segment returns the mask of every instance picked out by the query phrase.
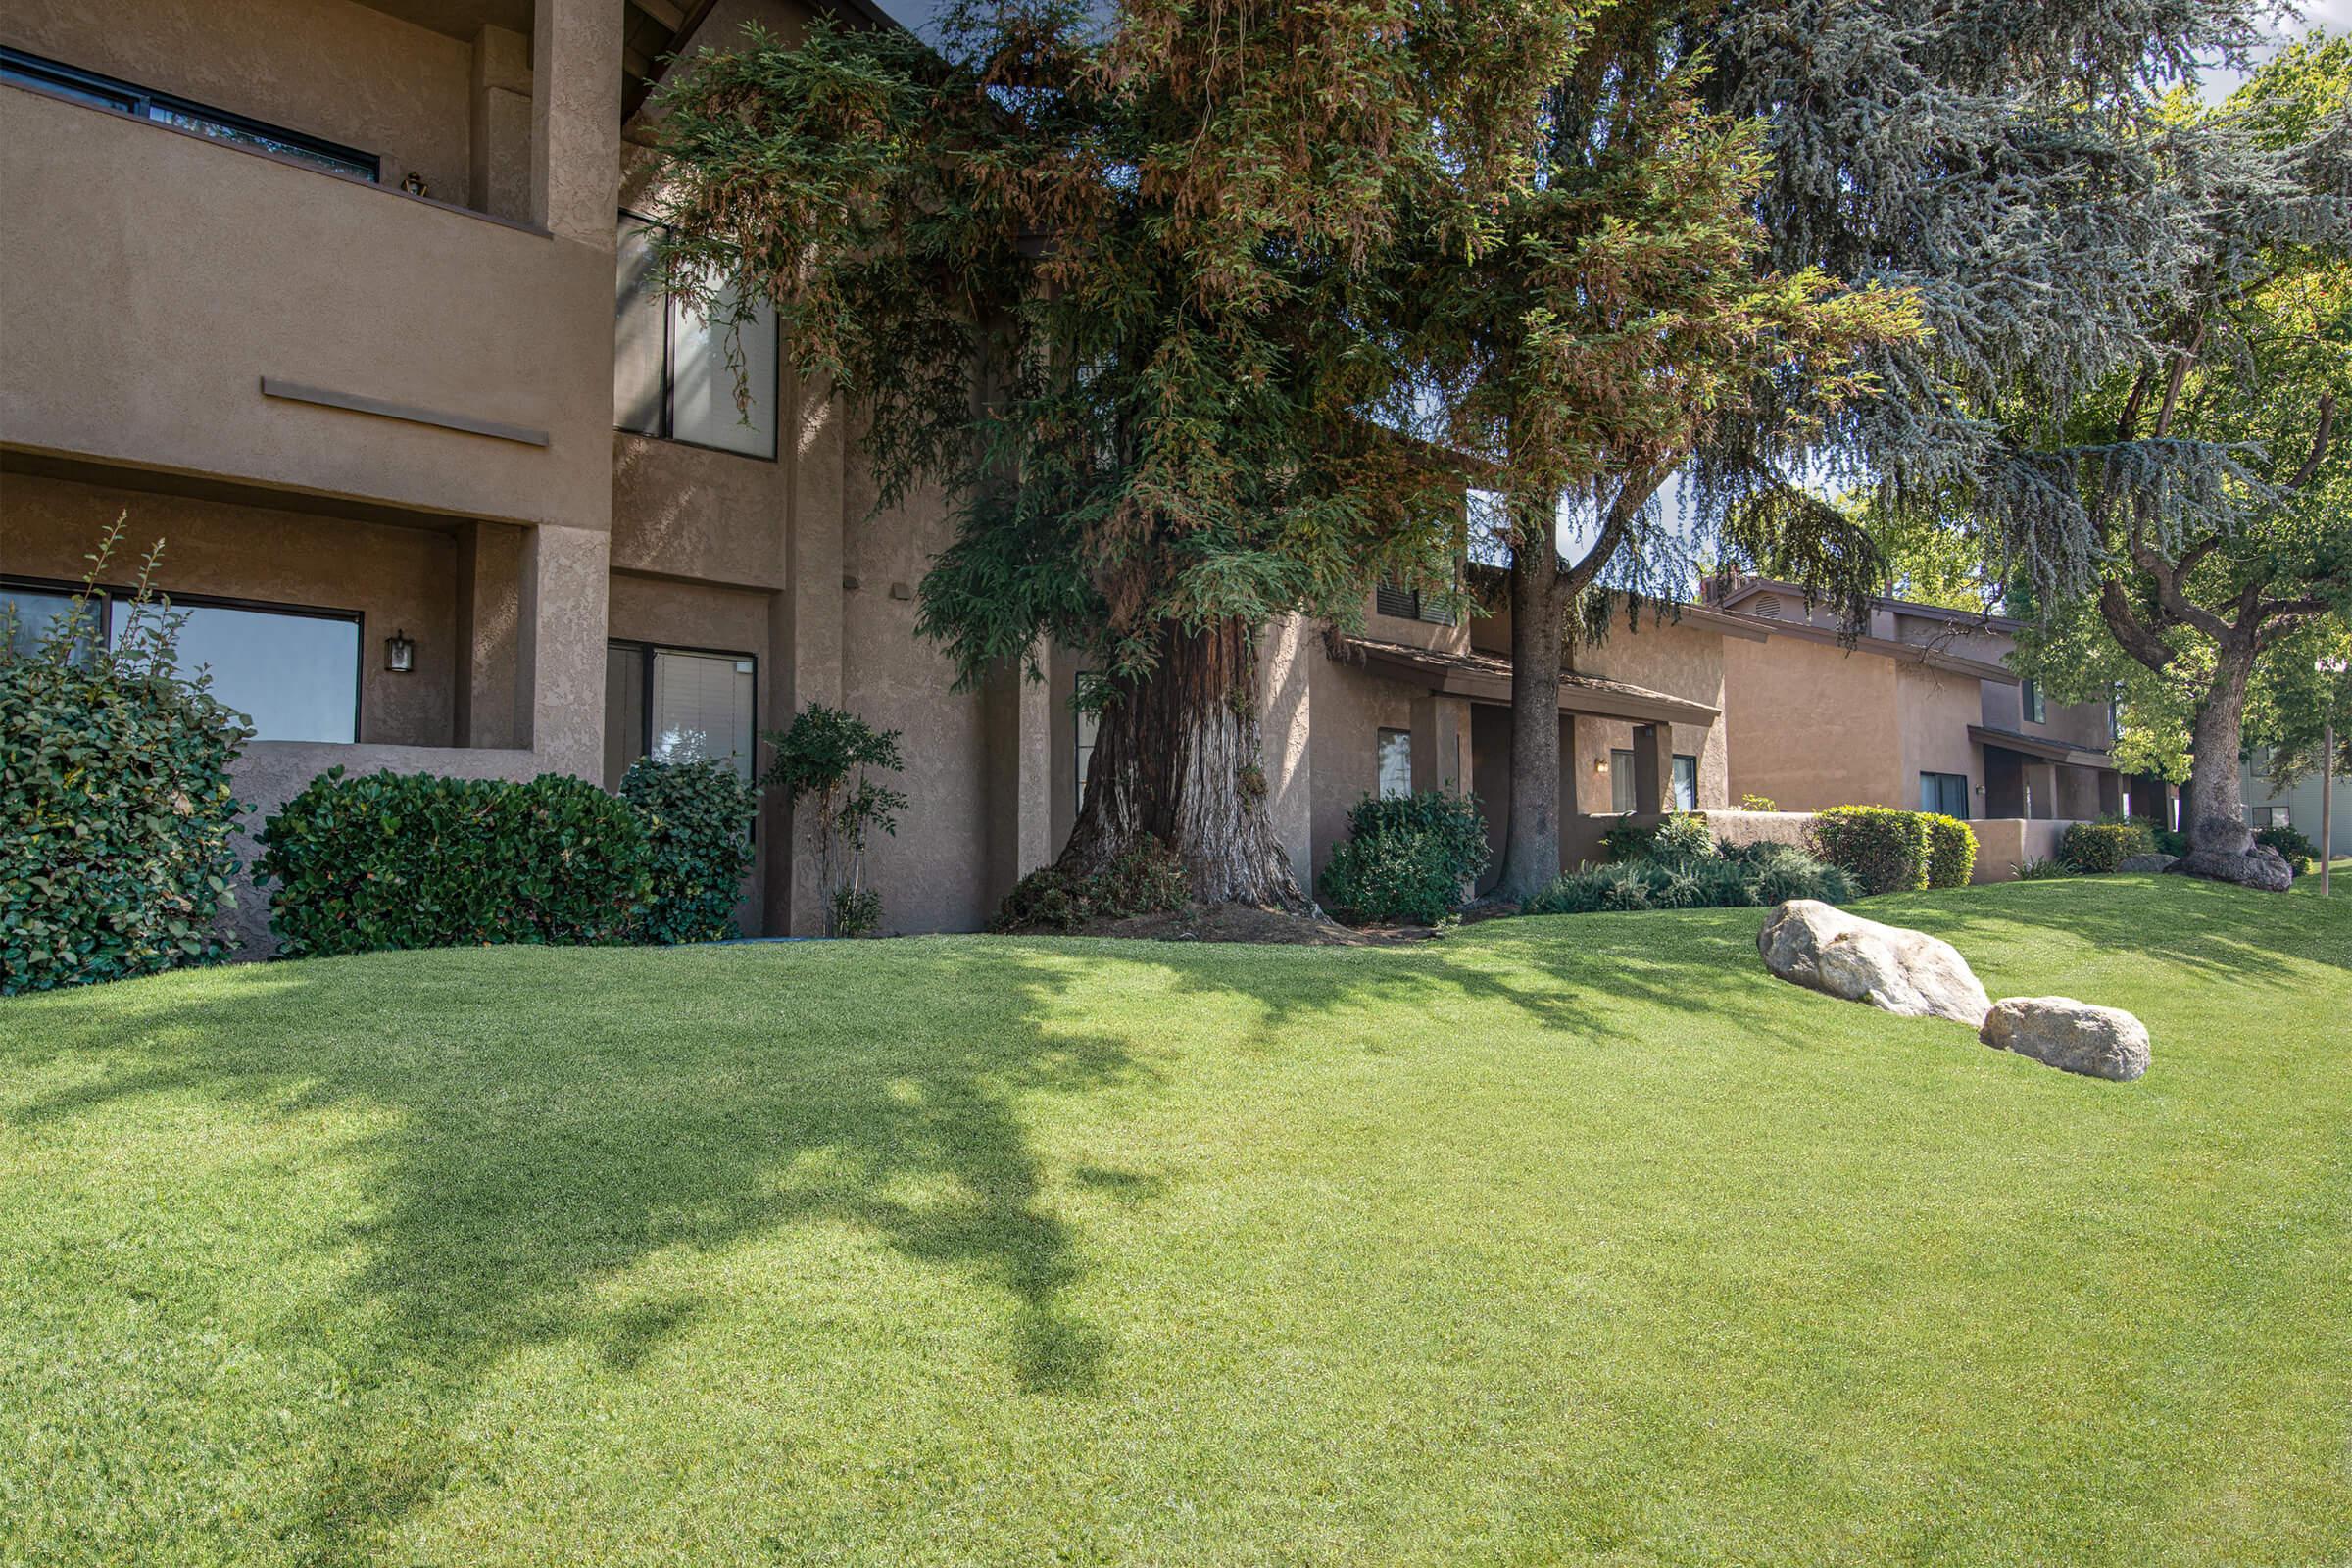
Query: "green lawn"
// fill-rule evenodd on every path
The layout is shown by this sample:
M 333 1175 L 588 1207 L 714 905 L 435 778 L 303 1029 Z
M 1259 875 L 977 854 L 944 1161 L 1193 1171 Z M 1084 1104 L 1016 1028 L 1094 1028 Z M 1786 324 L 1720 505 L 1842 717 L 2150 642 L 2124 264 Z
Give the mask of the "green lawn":
M 474 951 L 233 968 L 0 1004 L 0 1562 L 210 1564 L 1338 1563 L 2342 1565 L 2352 1551 L 2352 899 L 2270 898 L 2174 878 L 2102 878 L 1884 899 L 1864 907 L 1959 942 L 1994 994 L 2060 992 L 2133 1008 L 2154 1032 L 2154 1067 L 2132 1086 L 2079 1079 L 1981 1047 L 1960 1026 L 1895 1018 L 1771 981 L 1754 960 L 1755 909 L 1494 922 L 1419 949 L 1262 949 L 975 938 L 671 951 Z

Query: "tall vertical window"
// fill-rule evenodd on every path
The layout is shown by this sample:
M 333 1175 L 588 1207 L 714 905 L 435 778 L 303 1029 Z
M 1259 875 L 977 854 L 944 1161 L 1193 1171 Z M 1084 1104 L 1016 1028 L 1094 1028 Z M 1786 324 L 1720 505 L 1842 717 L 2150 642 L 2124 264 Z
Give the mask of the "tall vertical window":
M 0 49 L 0 80 L 81 103 L 118 111 L 218 140 L 257 150 L 335 173 L 371 182 L 379 180 L 380 161 L 373 155 L 333 142 L 168 95 L 13 49 Z
M 662 226 L 624 212 L 618 219 L 614 321 L 614 422 L 623 430 L 765 459 L 776 457 L 780 357 L 774 310 L 763 302 L 733 331 L 726 322 L 736 297 L 732 289 L 721 289 L 708 318 L 687 302 L 662 295 L 655 254 Z M 748 408 L 737 405 L 739 385 L 749 396 Z
M 1611 810 L 1620 814 L 1632 812 L 1637 809 L 1634 753 L 1629 749 L 1612 749 L 1609 754 L 1609 766 L 1611 789 Z
M 1677 754 L 1672 757 L 1672 787 L 1673 808 L 1678 811 L 1691 811 L 1697 808 L 1698 759 L 1695 755 Z
M 360 616 L 356 613 L 173 596 L 170 612 L 178 619 L 177 663 L 183 674 L 208 667 L 215 698 L 251 719 L 257 740 L 353 743 L 358 738 Z M 53 621 L 66 613 L 75 590 L 49 584 L 0 582 L 0 604 L 14 609 L 13 650 L 28 652 Z M 132 620 L 128 609 L 103 593 L 90 602 L 84 633 L 87 646 L 119 647 Z
M 1380 799 L 1393 799 L 1410 796 L 1413 788 L 1412 775 L 1411 736 L 1409 730 L 1382 728 L 1377 731 L 1377 793 Z
M 1082 671 L 1076 675 L 1075 687 L 1077 700 L 1074 711 L 1075 805 L 1082 808 L 1100 728 L 1099 701 L 1102 678 L 1098 672 Z
M 612 643 L 608 651 L 606 710 L 606 785 L 615 789 L 631 763 L 646 755 L 667 761 L 726 759 L 746 780 L 753 775 L 756 709 L 756 660 L 744 655 L 671 649 L 633 643 Z
M 1932 772 L 1921 772 L 1921 810 L 1966 820 L 1969 815 L 1969 782 L 1966 775 Z
M 2043 695 L 2036 681 L 2028 678 L 2021 685 L 2021 710 L 2025 721 L 2038 724 L 2046 721 L 2046 706 Z

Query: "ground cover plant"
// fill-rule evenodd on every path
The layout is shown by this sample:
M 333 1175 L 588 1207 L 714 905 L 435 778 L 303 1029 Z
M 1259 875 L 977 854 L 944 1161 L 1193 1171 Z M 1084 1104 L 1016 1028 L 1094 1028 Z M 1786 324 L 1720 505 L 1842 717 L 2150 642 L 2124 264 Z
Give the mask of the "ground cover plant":
M 197 970 L 0 1004 L 0 1562 L 469 1564 L 1160 1562 L 2079 1565 L 2324 1564 L 2352 1554 L 2342 1367 L 2352 1363 L 2352 1300 L 2340 1287 L 2352 1209 L 2342 1124 L 2352 1069 L 2332 1031 L 2352 1004 L 2352 900 L 2265 896 L 2179 877 L 2129 876 L 1892 896 L 1868 910 L 1957 942 L 1995 995 L 2058 991 L 2132 1008 L 2154 1032 L 2154 1067 L 2129 1087 L 2071 1077 L 1979 1046 L 1957 1025 L 1896 1018 L 1771 980 L 1753 961 L 1754 909 L 1493 921 L 1411 948 L 1310 949 L 975 938 L 736 948 L 463 950 Z

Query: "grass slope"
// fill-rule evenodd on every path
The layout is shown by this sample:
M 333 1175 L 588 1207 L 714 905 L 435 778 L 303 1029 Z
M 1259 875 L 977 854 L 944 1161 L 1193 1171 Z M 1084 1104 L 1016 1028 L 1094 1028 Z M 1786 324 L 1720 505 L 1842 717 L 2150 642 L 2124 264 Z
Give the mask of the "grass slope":
M 2154 1070 L 2130 1087 L 2072 1077 L 1980 1047 L 1958 1026 L 1894 1018 L 1772 982 L 1752 958 L 1759 910 L 1494 921 L 1424 949 L 1319 950 L 976 939 L 685 951 L 472 951 L 214 970 L 0 1005 L 0 1561 L 208 1564 L 836 1563 L 2341 1564 L 2351 1554 L 2352 900 L 2264 897 L 2175 878 L 2105 878 L 1892 898 L 1866 907 L 1959 942 L 1994 995 L 2062 992 L 2134 1009 L 2155 1033 Z

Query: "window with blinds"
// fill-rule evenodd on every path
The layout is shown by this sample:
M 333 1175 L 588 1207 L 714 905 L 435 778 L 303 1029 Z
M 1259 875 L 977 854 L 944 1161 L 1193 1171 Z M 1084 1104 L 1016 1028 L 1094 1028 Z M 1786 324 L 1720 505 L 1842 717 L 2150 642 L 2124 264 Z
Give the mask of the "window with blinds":
M 1382 615 L 1450 626 L 1454 623 L 1452 614 L 1441 606 L 1430 604 L 1425 609 L 1423 595 L 1418 591 L 1384 580 L 1376 586 L 1375 611 Z
M 618 642 L 608 647 L 606 786 L 615 789 L 628 766 L 641 756 L 668 761 L 727 759 L 746 780 L 753 776 L 756 712 L 756 661 L 748 656 L 668 649 Z

